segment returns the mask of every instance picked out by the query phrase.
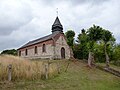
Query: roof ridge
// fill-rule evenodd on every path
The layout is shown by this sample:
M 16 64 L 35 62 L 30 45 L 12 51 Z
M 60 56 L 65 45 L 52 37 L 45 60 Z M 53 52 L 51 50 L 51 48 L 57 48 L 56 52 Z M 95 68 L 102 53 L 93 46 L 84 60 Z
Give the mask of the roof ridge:
M 38 43 L 51 39 L 53 39 L 51 38 L 55 36 L 59 33 L 61 32 L 55 32 L 57 33 L 53 33 L 42 37 L 34 40 L 30 41 L 18 49 L 24 48 L 28 46 L 33 45 L 37 43 Z

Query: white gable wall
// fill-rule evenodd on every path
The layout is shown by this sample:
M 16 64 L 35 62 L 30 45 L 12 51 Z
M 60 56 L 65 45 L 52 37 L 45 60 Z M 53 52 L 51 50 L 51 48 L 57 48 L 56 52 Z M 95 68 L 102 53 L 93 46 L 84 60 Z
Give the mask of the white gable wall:
M 55 52 L 55 58 L 60 59 L 61 59 L 61 48 L 64 47 L 65 51 L 65 59 L 69 59 L 70 57 L 70 50 L 68 45 L 64 37 L 65 36 L 60 36 L 58 40 L 56 41 Z

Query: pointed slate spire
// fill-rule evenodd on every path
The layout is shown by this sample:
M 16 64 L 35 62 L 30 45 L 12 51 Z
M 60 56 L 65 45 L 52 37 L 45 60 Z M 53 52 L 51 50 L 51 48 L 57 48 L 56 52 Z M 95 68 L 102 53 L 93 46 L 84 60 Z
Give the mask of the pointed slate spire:
M 59 19 L 58 16 L 57 16 L 52 26 L 52 33 L 57 31 L 62 32 L 63 32 L 63 28 L 62 24 L 61 24 Z

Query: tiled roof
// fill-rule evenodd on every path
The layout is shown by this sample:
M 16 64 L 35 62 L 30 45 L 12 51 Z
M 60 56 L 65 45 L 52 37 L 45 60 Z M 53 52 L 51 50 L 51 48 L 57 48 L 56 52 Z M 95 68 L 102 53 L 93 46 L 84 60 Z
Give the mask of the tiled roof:
M 53 38 L 59 33 L 63 33 L 63 27 L 61 23 L 60 22 L 59 18 L 57 16 L 52 26 L 52 34 L 45 36 L 41 38 L 35 39 L 37 40 L 30 41 L 18 49 L 24 48 L 28 46 L 32 45 L 45 41 Z
M 18 49 L 24 48 L 28 46 L 36 44 L 47 40 L 51 39 L 56 36 L 56 35 L 60 33 L 61 32 L 56 32 L 54 33 L 53 33 L 49 35 L 45 36 L 41 38 L 35 39 L 37 40 L 30 41 Z

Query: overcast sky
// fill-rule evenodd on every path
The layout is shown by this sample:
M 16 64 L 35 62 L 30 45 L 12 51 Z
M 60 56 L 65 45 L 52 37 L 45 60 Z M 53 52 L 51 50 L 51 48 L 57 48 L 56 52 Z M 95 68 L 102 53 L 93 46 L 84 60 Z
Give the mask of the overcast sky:
M 71 29 L 75 31 L 77 37 L 77 34 L 81 32 L 79 31 L 84 28 L 87 29 L 93 25 L 94 24 L 98 25 L 102 27 L 111 31 L 114 35 L 117 40 L 117 43 L 120 43 L 120 0 L 0 0 L 0 51 L 7 49 L 18 48 L 28 42 L 28 41 L 36 39 L 42 37 L 46 35 L 51 34 L 51 27 L 56 17 L 56 8 L 58 8 L 58 15 L 61 22 L 64 28 L 64 32 Z

